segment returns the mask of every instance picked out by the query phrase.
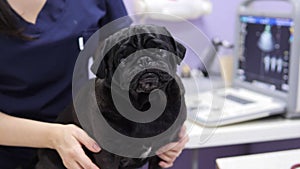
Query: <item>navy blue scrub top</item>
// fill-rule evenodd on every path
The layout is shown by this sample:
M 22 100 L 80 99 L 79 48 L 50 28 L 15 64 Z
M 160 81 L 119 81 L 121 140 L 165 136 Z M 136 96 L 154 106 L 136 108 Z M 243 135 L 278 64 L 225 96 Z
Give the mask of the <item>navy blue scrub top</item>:
M 78 38 L 82 36 L 86 39 L 100 27 L 109 22 L 120 17 L 127 15 L 124 5 L 122 0 L 48 0 L 39 15 L 35 25 L 28 23 L 16 14 L 21 26 L 24 28 L 24 33 L 38 39 L 31 41 L 25 41 L 5 36 L 0 34 L 0 107 L 0 111 L 13 116 L 45 121 L 53 121 L 57 116 L 67 105 L 71 103 L 72 97 L 71 87 L 72 85 L 72 77 L 74 65 L 79 52 Z M 31 161 L 33 149 L 25 148 L 17 148 L 0 146 L 0 169 L 10 169 L 15 168 L 19 165 Z M 124 22 L 124 26 L 130 24 Z

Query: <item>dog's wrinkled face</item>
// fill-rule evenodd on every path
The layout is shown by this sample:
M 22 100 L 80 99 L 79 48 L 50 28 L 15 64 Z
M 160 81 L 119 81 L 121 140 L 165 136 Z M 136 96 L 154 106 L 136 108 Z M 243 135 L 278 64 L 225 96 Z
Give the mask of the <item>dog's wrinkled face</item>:
M 170 51 L 170 45 L 163 41 L 155 39 L 155 42 L 150 42 L 154 39 L 150 39 L 147 43 L 155 43 L 155 45 L 161 48 L 139 49 L 134 49 L 138 51 L 128 56 L 126 51 L 131 44 L 123 44 L 116 53 L 121 55 L 125 54 L 115 66 L 119 66 L 120 72 L 123 72 L 116 76 L 116 80 L 120 83 L 120 88 L 125 89 L 126 84 L 130 84 L 129 89 L 138 93 L 150 93 L 152 90 L 161 88 L 165 86 L 168 82 L 172 80 L 172 76 L 170 74 L 174 75 L 176 72 L 176 63 L 170 58 L 174 57 Z M 148 46 L 146 44 L 142 46 Z
M 172 80 L 175 73 L 177 64 L 179 64 L 184 57 L 186 49 L 172 38 L 165 28 L 157 27 L 159 29 L 164 29 L 170 36 L 152 33 L 144 33 L 131 36 L 120 41 L 105 55 L 104 59 L 101 63 L 97 73 L 98 77 L 107 79 L 110 83 L 113 75 L 116 82 L 121 89 L 126 90 L 126 86 L 129 86 L 129 90 L 138 93 L 149 93 L 155 89 L 161 89 L 167 85 Z M 147 29 L 147 27 L 140 27 L 140 29 Z M 120 69 L 117 72 L 115 75 L 116 69 Z M 130 27 L 129 29 L 126 31 L 130 31 Z

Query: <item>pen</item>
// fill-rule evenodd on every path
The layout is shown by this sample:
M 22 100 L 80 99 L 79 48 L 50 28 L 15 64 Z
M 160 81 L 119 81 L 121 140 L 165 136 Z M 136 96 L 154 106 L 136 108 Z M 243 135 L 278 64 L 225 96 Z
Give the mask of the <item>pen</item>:
M 78 38 L 78 42 L 79 48 L 81 51 L 84 49 L 84 40 L 82 36 Z

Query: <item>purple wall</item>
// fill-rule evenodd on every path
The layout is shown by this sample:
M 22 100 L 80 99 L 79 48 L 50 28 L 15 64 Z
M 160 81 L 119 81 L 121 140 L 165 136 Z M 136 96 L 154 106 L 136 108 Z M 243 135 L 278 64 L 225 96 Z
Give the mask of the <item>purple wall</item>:
M 235 12 L 238 5 L 243 0 L 212 0 L 213 6 L 213 11 L 211 14 L 195 20 L 192 20 L 192 24 L 193 23 L 198 27 L 205 33 L 210 37 L 220 37 L 220 38 L 232 41 L 234 36 L 233 33 L 234 32 Z M 136 0 L 123 0 L 128 10 L 129 14 L 133 14 L 134 12 L 134 6 L 133 2 Z
M 191 20 L 191 22 L 204 32 L 209 38 L 218 37 L 225 40 L 232 42 L 234 41 L 235 22 L 236 12 L 239 5 L 244 0 L 211 0 L 213 6 L 213 10 L 211 14 L 205 16 L 195 20 Z M 258 9 L 263 11 L 267 11 L 276 10 L 282 12 L 291 10 L 288 4 L 284 2 L 261 2 L 253 5 Z M 128 14 L 134 14 L 134 0 L 123 0 L 128 10 Z
M 234 41 L 235 18 L 236 10 L 238 6 L 243 0 L 210 0 L 213 4 L 213 11 L 211 14 L 195 20 L 190 21 L 194 24 L 206 34 L 209 38 L 218 37 L 218 38 L 232 42 Z M 283 150 L 289 149 L 300 148 L 300 139 L 295 139 L 293 140 L 280 141 L 272 142 L 255 144 L 239 145 L 222 147 L 210 148 L 199 149 L 198 152 L 199 169 L 215 169 L 215 159 L 221 157 L 249 154 L 254 153 L 258 153 L 274 151 Z M 292 9 L 285 3 L 283 2 L 270 3 L 268 2 L 260 2 L 260 4 L 254 4 L 254 6 L 260 10 L 267 11 L 273 10 L 277 10 L 282 12 L 283 10 L 288 11 Z M 192 150 L 185 150 L 182 154 L 176 161 L 174 167 L 171 169 L 191 169 L 191 164 Z M 133 14 L 134 0 L 124 0 L 126 6 L 128 10 L 129 14 Z M 197 65 L 199 61 L 196 57 L 191 54 L 188 54 L 187 62 L 193 64 Z M 196 40 L 194 43 L 198 43 Z
M 190 21 L 198 28 L 210 39 L 217 37 L 220 39 L 229 41 L 230 42 L 234 42 L 234 38 L 236 14 L 237 8 L 243 0 L 211 0 L 213 7 L 213 12 L 210 14 L 200 18 Z M 203 53 L 198 53 L 198 56 L 194 53 L 192 50 L 188 49 L 184 62 L 191 66 L 193 68 L 203 67 L 201 63 L 204 59 Z M 180 27 L 181 23 L 170 22 L 166 24 L 171 27 L 171 28 L 175 28 L 176 32 L 185 36 L 189 36 L 194 37 L 193 32 Z M 259 6 L 261 10 L 266 10 L 265 7 L 268 6 L 268 9 L 281 9 L 279 10 L 285 9 L 287 5 L 284 2 L 274 3 L 271 5 L 262 2 L 255 6 Z M 194 45 L 193 48 L 199 48 L 198 46 L 203 47 L 198 50 L 204 51 L 208 43 L 205 45 L 199 45 L 200 41 L 195 37 L 190 41 L 188 46 Z M 134 0 L 123 0 L 128 10 L 128 14 L 134 14 Z M 165 24 L 167 22 L 162 22 L 156 21 L 157 24 L 161 23 Z M 201 60 L 197 57 L 200 55 Z M 227 52 L 226 50 L 226 54 L 232 54 Z
M 192 22 L 200 28 L 210 37 L 218 37 L 221 39 L 227 40 L 231 42 L 234 42 L 234 38 L 236 14 L 238 7 L 243 0 L 211 0 L 211 1 L 213 5 L 213 12 L 209 15 L 205 16 L 194 21 Z M 281 12 L 287 11 L 291 10 L 290 5 L 284 2 L 261 2 L 257 3 L 254 3 L 254 8 L 259 10 L 260 11 L 268 11 L 277 10 Z

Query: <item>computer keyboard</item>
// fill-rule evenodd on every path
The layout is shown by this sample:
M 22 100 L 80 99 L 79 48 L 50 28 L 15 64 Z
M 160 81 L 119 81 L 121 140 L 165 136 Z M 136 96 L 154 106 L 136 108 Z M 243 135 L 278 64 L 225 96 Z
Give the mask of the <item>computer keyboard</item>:
M 253 103 L 253 101 L 251 101 L 237 97 L 233 95 L 230 94 L 225 96 L 227 100 L 228 99 L 238 103 L 243 104 L 243 105 Z
M 188 110 L 188 118 L 193 121 L 199 122 L 201 124 L 211 126 L 219 125 L 223 125 L 243 121 L 249 120 L 255 117 L 263 117 L 271 114 L 267 111 L 270 109 L 278 109 L 278 112 L 284 110 L 285 105 L 282 104 L 282 102 L 275 102 L 272 98 L 253 92 L 242 89 L 235 91 L 234 90 L 224 91 L 206 92 L 191 96 L 186 97 L 186 102 Z

